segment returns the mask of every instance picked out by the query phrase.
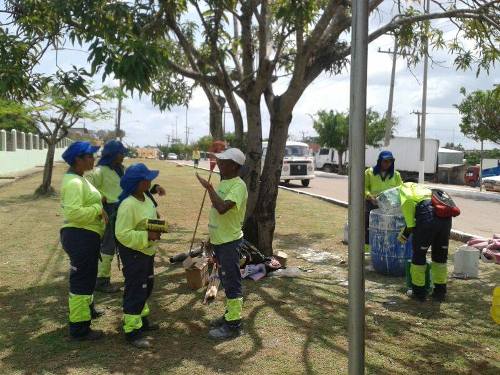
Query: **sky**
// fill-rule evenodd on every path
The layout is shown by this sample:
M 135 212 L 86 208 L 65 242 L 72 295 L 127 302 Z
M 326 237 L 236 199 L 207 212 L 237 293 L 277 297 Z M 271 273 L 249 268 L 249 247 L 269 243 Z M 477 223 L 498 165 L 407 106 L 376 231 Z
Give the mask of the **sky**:
M 492 68 L 489 75 L 483 72 L 476 78 L 475 69 L 464 72 L 455 70 L 452 65 L 453 57 L 444 52 L 432 51 L 432 56 L 439 64 L 429 64 L 427 107 L 427 137 L 439 139 L 442 146 L 447 142 L 461 143 L 467 148 L 479 148 L 478 144 L 464 137 L 459 128 L 460 117 L 453 105 L 459 103 L 462 97 L 459 91 L 462 86 L 469 92 L 474 90 L 491 88 L 500 81 L 500 69 Z M 152 105 L 147 95 L 141 97 L 135 96 L 127 99 L 123 102 L 126 111 L 122 113 L 122 129 L 126 131 L 125 143 L 140 146 L 166 144 L 167 136 L 180 138 L 185 142 L 186 107 L 175 107 L 163 113 Z M 304 136 L 316 136 L 311 116 L 320 110 L 348 111 L 349 103 L 349 72 L 347 68 L 342 74 L 333 76 L 324 73 L 310 85 L 294 109 L 290 131 L 291 138 L 299 140 Z M 398 120 L 396 136 L 416 137 L 417 116 L 411 112 L 421 110 L 423 68 L 421 64 L 410 70 L 403 58 L 398 58 L 395 82 L 393 114 Z M 367 105 L 383 114 L 387 111 L 392 60 L 392 55 L 380 53 L 378 49 L 385 50 L 392 49 L 394 40 L 389 36 L 384 36 L 369 45 L 368 69 Z M 196 89 L 187 109 L 187 122 L 189 129 L 189 143 L 209 133 L 209 111 L 208 102 L 202 90 Z M 87 52 L 80 50 L 64 50 L 57 53 L 57 65 L 68 68 L 73 64 L 79 66 L 86 66 Z M 50 73 L 56 70 L 56 54 L 52 50 L 43 60 L 38 70 L 45 73 Z M 114 129 L 114 119 L 104 122 L 84 124 L 91 129 Z M 269 131 L 269 116 L 263 102 L 263 137 L 266 138 Z M 228 110 L 225 116 L 226 124 L 226 131 L 235 131 L 231 115 Z M 438 20 L 449 33 L 453 32 L 451 25 Z M 382 17 L 390 13 L 388 6 L 382 8 Z M 371 28 L 378 20 L 381 14 L 371 18 Z M 107 108 L 115 108 L 117 103 L 108 103 Z M 494 144 L 485 144 L 486 148 L 494 147 Z M 113 85 L 113 81 L 108 79 L 105 83 Z M 284 88 L 287 82 L 278 82 Z M 100 83 L 100 79 L 96 76 L 96 84 Z

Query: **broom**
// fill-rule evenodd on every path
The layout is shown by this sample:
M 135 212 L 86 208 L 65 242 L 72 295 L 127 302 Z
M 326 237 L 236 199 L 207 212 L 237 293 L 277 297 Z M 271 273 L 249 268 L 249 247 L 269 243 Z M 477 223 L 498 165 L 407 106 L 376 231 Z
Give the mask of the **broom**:
M 196 235 L 201 215 L 208 190 L 206 189 L 205 189 L 203 197 L 198 215 L 195 227 L 191 241 L 189 250 L 188 255 L 188 257 L 192 258 L 192 250 Z M 211 163 L 210 167 L 210 171 L 208 179 L 209 184 L 213 173 L 213 169 L 215 168 L 215 164 Z

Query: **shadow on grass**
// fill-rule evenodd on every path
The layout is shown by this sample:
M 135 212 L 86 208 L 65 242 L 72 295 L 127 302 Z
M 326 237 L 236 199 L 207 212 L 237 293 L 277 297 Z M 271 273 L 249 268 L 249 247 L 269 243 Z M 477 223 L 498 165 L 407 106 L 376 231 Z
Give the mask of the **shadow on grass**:
M 276 233 L 274 238 L 278 247 L 293 249 L 294 250 L 303 247 L 310 247 L 314 242 L 323 240 L 331 236 L 321 232 L 319 233 L 308 233 L 305 235 L 299 233 L 295 233 L 281 234 Z
M 95 325 L 106 330 L 107 336 L 102 342 L 80 343 L 69 341 L 66 324 L 67 304 L 67 275 L 62 272 L 51 272 L 50 282 L 21 289 L 0 289 L 0 304 L 2 311 L 0 318 L 0 340 L 7 353 L 2 359 L 11 369 L 28 373 L 45 373 L 65 374 L 76 369 L 85 373 L 103 371 L 135 374 L 168 372 L 186 368 L 186 363 L 214 372 L 239 373 L 249 361 L 254 361 L 276 337 L 279 348 L 291 357 L 298 351 L 300 368 L 295 368 L 296 373 L 314 374 L 321 373 L 332 373 L 331 369 L 345 368 L 345 364 L 325 363 L 328 359 L 347 358 L 347 289 L 327 280 L 312 278 L 288 279 L 264 279 L 261 283 L 245 282 L 246 310 L 245 335 L 231 343 L 229 348 L 207 339 L 208 321 L 214 313 L 200 303 L 204 291 L 191 291 L 186 286 L 183 272 L 177 267 L 170 267 L 156 275 L 154 292 L 150 301 L 153 319 L 160 321 L 161 328 L 154 336 L 154 349 L 139 351 L 126 345 L 121 333 L 121 294 L 96 295 L 96 302 L 110 311 Z M 397 303 L 387 308 L 387 314 L 374 315 L 371 307 L 367 307 L 367 320 L 373 319 L 367 330 L 367 349 L 374 357 L 382 357 L 384 364 L 369 357 L 366 364 L 369 373 L 404 373 L 396 370 L 391 372 L 387 361 L 417 373 L 447 373 L 446 360 L 461 359 L 467 368 L 478 370 L 482 374 L 494 373 L 493 363 L 467 358 L 467 350 L 477 344 L 468 340 L 459 340 L 455 343 L 445 342 L 406 317 L 402 313 L 418 316 L 418 323 L 441 329 L 441 319 L 452 319 L 454 323 L 445 328 L 456 332 L 467 331 L 469 319 L 475 321 L 483 331 L 491 327 L 482 310 L 469 302 L 484 299 L 492 293 L 487 286 L 472 290 L 461 288 L 450 295 L 448 303 L 454 307 L 454 314 L 436 303 L 418 304 L 401 295 L 390 296 Z M 416 360 L 404 363 L 396 351 L 387 350 L 387 336 L 403 340 L 407 337 L 419 336 L 423 339 L 413 347 Z M 498 334 L 491 328 L 489 336 L 494 339 Z M 272 364 L 275 360 L 270 359 L 262 365 Z
M 5 207 L 9 205 L 18 204 L 24 204 L 22 203 L 30 204 L 34 201 L 38 200 L 39 199 L 44 199 L 45 197 L 41 198 L 37 196 L 33 193 L 34 194 L 26 194 L 13 197 L 6 198 L 4 199 L 0 199 L 0 206 Z

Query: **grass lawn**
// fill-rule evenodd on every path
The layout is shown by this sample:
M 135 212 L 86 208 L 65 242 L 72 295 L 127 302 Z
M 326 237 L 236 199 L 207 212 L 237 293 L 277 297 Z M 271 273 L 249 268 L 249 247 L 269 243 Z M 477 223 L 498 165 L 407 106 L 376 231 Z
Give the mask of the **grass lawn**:
M 168 218 L 172 232 L 165 236 L 156 259 L 155 289 L 150 300 L 152 318 L 160 323 L 161 329 L 155 333 L 152 350 L 140 351 L 125 344 L 121 331 L 121 295 L 96 294 L 96 301 L 107 313 L 92 325 L 107 332 L 105 340 L 93 343 L 76 343 L 68 340 L 67 325 L 68 260 L 59 243 L 59 231 L 62 221 L 58 198 L 35 199 L 31 194 L 42 179 L 40 174 L 25 178 L 0 189 L 0 374 L 208 374 L 347 374 L 347 248 L 341 242 L 343 227 L 347 214 L 345 209 L 311 198 L 281 191 L 279 196 L 275 248 L 288 252 L 290 265 L 310 269 L 302 277 L 293 279 L 267 278 L 259 282 L 245 281 L 245 335 L 230 342 L 216 343 L 206 337 L 208 321 L 221 315 L 224 305 L 223 292 L 210 307 L 202 305 L 203 291 L 192 291 L 187 288 L 182 268 L 169 265 L 168 256 L 187 250 L 203 193 L 190 167 L 176 167 L 168 162 L 148 161 L 150 167 L 162 169 L 158 182 L 167 189 L 167 196 L 159 199 L 161 214 Z M 449 300 L 441 305 L 430 302 L 418 304 L 406 298 L 403 279 L 384 277 L 370 271 L 366 272 L 367 305 L 366 314 L 366 372 L 372 374 L 500 374 L 500 330 L 489 317 L 492 289 L 500 279 L 499 267 L 482 264 L 479 280 L 449 280 Z M 305 248 L 330 252 L 337 257 L 322 264 L 309 263 L 295 256 Z M 206 238 L 208 204 L 200 224 L 199 239 Z M 64 169 L 63 165 L 57 165 L 53 185 L 58 190 Z M 112 279 L 122 284 L 123 277 L 114 262 Z M 452 252 L 460 244 L 451 243 Z

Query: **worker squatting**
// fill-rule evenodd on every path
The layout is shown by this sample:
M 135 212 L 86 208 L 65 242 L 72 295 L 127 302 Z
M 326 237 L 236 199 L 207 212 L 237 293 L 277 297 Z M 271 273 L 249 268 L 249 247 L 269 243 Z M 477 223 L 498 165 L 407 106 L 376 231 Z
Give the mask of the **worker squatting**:
M 98 165 L 94 170 L 94 154 L 100 149 L 87 142 L 75 142 L 62 154 L 69 167 L 62 181 L 61 200 L 64 217 L 64 224 L 61 230 L 61 243 L 70 260 L 69 295 L 69 335 L 76 340 L 96 340 L 104 337 L 101 331 L 91 329 L 91 321 L 103 314 L 94 307 L 93 290 L 112 293 L 120 290 L 111 283 L 111 262 L 116 252 L 120 256 L 125 283 L 123 301 L 123 329 L 127 342 L 138 348 L 148 348 L 151 344 L 144 332 L 157 330 L 159 326 L 149 320 L 150 309 L 147 301 L 151 295 L 154 283 L 154 258 L 161 232 L 149 230 L 148 221 L 160 218 L 153 194 L 165 195 L 165 190 L 157 184 L 150 186 L 160 171 L 150 170 L 142 163 L 135 164 L 125 169 L 122 163 L 127 150 L 119 141 L 110 141 L 104 147 Z M 239 176 L 241 167 L 245 164 L 245 156 L 240 150 L 233 148 L 215 154 L 221 177 L 221 181 L 216 190 L 208 181 L 197 175 L 199 182 L 207 191 L 212 203 L 209 219 L 209 235 L 215 259 L 219 266 L 219 275 L 227 297 L 225 315 L 212 322 L 209 336 L 215 339 L 226 339 L 239 336 L 241 332 L 241 317 L 243 301 L 238 249 L 243 237 L 242 226 L 245 215 L 247 196 L 246 185 Z

